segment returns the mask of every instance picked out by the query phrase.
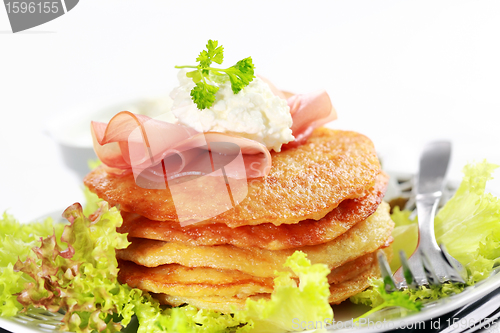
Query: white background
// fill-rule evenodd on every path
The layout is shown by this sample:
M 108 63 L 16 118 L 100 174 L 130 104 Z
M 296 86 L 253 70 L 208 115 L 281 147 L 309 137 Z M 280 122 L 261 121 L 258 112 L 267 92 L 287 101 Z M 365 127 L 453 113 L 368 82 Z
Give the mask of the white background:
M 339 117 L 330 127 L 359 131 L 373 139 L 387 170 L 416 171 L 419 151 L 425 142 L 435 139 L 450 139 L 455 146 L 449 176 L 459 180 L 463 165 L 469 161 L 485 159 L 500 165 L 500 1 L 182 1 L 82 0 L 75 8 L 62 17 L 24 32 L 12 34 L 4 6 L 0 10 L 0 212 L 7 210 L 23 222 L 81 200 L 81 179 L 64 164 L 58 144 L 47 133 L 47 123 L 60 116 L 70 122 L 77 109 L 85 109 L 91 114 L 106 106 L 148 96 L 167 95 L 177 83 L 175 65 L 193 64 L 208 39 L 217 39 L 225 48 L 225 62 L 228 66 L 245 57 L 252 56 L 258 73 L 270 79 L 281 89 L 299 93 L 323 89 L 328 90 Z M 493 189 L 500 189 L 500 180 L 491 184 Z

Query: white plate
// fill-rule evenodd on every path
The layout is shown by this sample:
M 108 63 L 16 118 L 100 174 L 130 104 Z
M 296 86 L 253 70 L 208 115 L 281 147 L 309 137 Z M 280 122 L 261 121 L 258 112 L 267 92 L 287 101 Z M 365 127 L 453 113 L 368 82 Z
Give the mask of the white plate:
M 497 273 L 473 286 L 467 287 L 462 293 L 425 304 L 421 312 L 407 315 L 399 308 L 388 308 L 375 313 L 367 318 L 371 321 L 369 326 L 352 325 L 352 319 L 361 315 L 370 309 L 366 306 L 356 305 L 346 301 L 340 305 L 334 306 L 335 320 L 334 324 L 326 327 L 328 331 L 333 331 L 337 333 L 352 332 L 382 332 L 397 328 L 410 328 L 421 323 L 434 320 L 446 314 L 457 310 L 466 305 L 479 300 L 485 296 L 500 288 L 500 273 Z M 63 315 L 58 313 L 54 314 L 41 309 L 30 309 L 27 313 L 19 314 L 11 318 L 0 318 L 0 327 L 13 332 L 25 333 L 44 332 L 60 332 L 58 328 Z M 412 182 L 410 175 L 403 173 L 391 173 L 391 182 L 386 197 L 389 201 L 392 197 L 399 196 L 407 197 L 411 194 Z M 51 217 L 56 221 L 63 221 L 61 214 L 63 210 L 42 216 L 39 220 Z M 445 190 L 446 199 L 450 198 L 451 194 L 459 183 L 448 183 Z M 302 327 L 307 327 L 308 323 L 304 322 Z M 445 323 L 441 323 L 442 328 Z

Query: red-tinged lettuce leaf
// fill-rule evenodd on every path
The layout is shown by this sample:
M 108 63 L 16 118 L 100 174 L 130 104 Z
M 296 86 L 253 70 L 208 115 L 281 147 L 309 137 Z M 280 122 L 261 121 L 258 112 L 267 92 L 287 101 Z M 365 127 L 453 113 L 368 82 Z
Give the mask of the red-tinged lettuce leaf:
M 41 240 L 41 246 L 33 248 L 36 258 L 29 258 L 25 261 L 16 263 L 15 269 L 28 275 L 34 280 L 27 284 L 17 299 L 26 308 L 30 305 L 44 308 L 50 311 L 57 311 L 61 309 L 67 311 L 63 321 L 62 329 L 80 332 L 102 331 L 106 330 L 110 332 L 119 331 L 122 326 L 111 320 L 114 313 L 121 314 L 130 312 L 126 307 L 130 299 L 130 288 L 120 285 L 117 281 L 117 263 L 114 250 L 124 248 L 129 244 L 125 235 L 116 232 L 116 227 L 120 226 L 122 222 L 121 216 L 115 208 L 109 209 L 107 203 L 102 202 L 98 210 L 88 218 L 84 216 L 81 205 L 75 204 L 67 208 L 63 215 L 71 224 L 66 225 L 60 240 L 68 245 L 65 249 L 58 245 L 54 234 Z M 130 321 L 131 314 L 124 317 L 124 323 Z
M 30 305 L 37 307 L 43 307 L 54 313 L 60 309 L 59 287 L 61 282 L 59 271 L 59 265 L 64 263 L 63 257 L 59 257 L 61 249 L 57 243 L 55 235 L 53 235 L 41 240 L 41 246 L 32 248 L 39 260 L 31 257 L 23 262 L 19 261 L 14 265 L 14 270 L 22 272 L 30 276 L 34 281 L 27 284 L 17 299 L 26 308 Z
M 12 316 L 18 313 L 23 307 L 17 300 L 18 294 L 23 290 L 26 283 L 33 281 L 30 276 L 24 273 L 14 271 L 14 265 L 19 260 L 25 261 L 29 257 L 36 258 L 35 254 L 31 249 L 40 244 L 40 237 L 44 237 L 51 234 L 55 231 L 57 235 L 61 235 L 64 224 L 53 225 L 52 219 L 47 219 L 41 222 L 26 224 L 21 224 L 9 214 L 4 213 L 0 218 L 0 315 L 6 317 Z
M 119 212 L 115 209 L 109 209 L 107 203 L 100 202 L 98 211 L 86 218 L 79 204 L 70 207 L 63 213 L 70 223 L 60 233 L 60 239 L 52 234 L 39 241 L 33 240 L 32 256 L 26 255 L 16 262 L 17 273 L 12 269 L 3 271 L 6 278 L 25 280 L 20 290 L 8 290 L 11 299 L 3 298 L 5 307 L 15 314 L 21 307 L 38 306 L 54 311 L 61 309 L 67 311 L 60 329 L 77 332 L 116 332 L 131 322 L 132 316 L 136 315 L 138 323 L 138 333 L 161 332 L 238 332 L 287 330 L 293 323 L 293 317 L 298 313 L 303 313 L 304 320 L 331 319 L 332 313 L 328 301 L 328 285 L 326 277 L 329 271 L 324 265 L 311 265 L 303 253 L 298 252 L 288 259 L 287 266 L 299 275 L 299 285 L 286 273 L 280 274 L 276 280 L 276 290 L 271 300 L 248 305 L 246 310 L 228 314 L 222 314 L 215 311 L 200 310 L 190 306 L 162 309 L 157 301 L 148 294 L 117 282 L 118 271 L 115 250 L 128 246 L 127 236 L 115 232 L 122 222 Z M 18 300 L 12 295 L 19 291 Z M 10 287 L 5 284 L 4 290 Z
M 216 327 L 223 331 L 229 326 L 237 326 L 231 315 L 222 315 L 204 310 L 196 311 L 192 317 L 193 307 L 186 313 L 187 307 L 163 310 L 157 301 L 141 291 L 118 283 L 116 277 L 118 269 L 114 251 L 129 245 L 125 235 L 117 233 L 116 229 L 122 222 L 119 212 L 115 209 L 110 210 L 105 202 L 100 202 L 98 210 L 88 218 L 83 215 L 80 205 L 76 204 L 68 208 L 64 214 L 70 222 L 66 227 L 63 235 L 63 224 L 53 224 L 48 220 L 41 225 L 35 224 L 21 225 L 5 214 L 0 227 L 0 262 L 5 264 L 0 265 L 0 316 L 11 316 L 30 306 L 42 307 L 52 311 L 60 309 L 67 310 L 60 329 L 77 332 L 116 332 L 131 322 L 132 316 L 137 316 L 139 325 L 137 333 L 145 333 L 169 330 L 175 332 L 180 332 L 183 327 L 195 328 L 199 332 L 213 332 Z M 14 263 L 16 263 L 18 271 L 14 271 Z M 55 227 L 57 238 L 53 233 Z

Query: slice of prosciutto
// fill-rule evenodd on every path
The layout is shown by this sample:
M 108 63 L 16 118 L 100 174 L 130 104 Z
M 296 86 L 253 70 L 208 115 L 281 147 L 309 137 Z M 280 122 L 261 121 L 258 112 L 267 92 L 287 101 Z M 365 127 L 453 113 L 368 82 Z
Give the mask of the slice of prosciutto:
M 275 95 L 286 100 L 289 107 L 293 122 L 292 128 L 292 134 L 296 139 L 282 146 L 283 149 L 296 147 L 304 143 L 312 133 L 314 129 L 324 125 L 329 122 L 337 119 L 337 115 L 326 90 L 305 94 L 294 94 L 284 91 L 279 90 L 274 84 L 265 78 L 260 77 L 263 81 L 267 83 Z
M 165 188 L 165 182 L 171 179 L 188 176 L 220 175 L 216 170 L 221 170 L 225 177 L 236 179 L 258 178 L 268 176 L 271 166 L 271 156 L 269 150 L 259 142 L 231 134 L 212 132 L 200 133 L 191 128 L 154 119 L 146 116 L 124 111 L 114 116 L 109 123 L 92 122 L 91 129 L 96 154 L 106 167 L 108 172 L 119 175 L 133 173 L 139 186 L 149 188 Z M 270 87 L 274 94 L 287 100 L 293 121 L 292 133 L 296 140 L 283 145 L 284 149 L 296 147 L 304 143 L 315 129 L 337 118 L 335 110 L 326 91 L 296 95 L 278 90 L 270 81 L 262 78 Z
M 91 127 L 95 152 L 106 167 L 108 172 L 119 175 L 133 173 L 137 183 L 141 187 L 161 189 L 166 187 L 165 182 L 172 179 L 188 175 L 199 176 L 221 174 L 216 170 L 222 170 L 225 177 L 237 179 L 256 178 L 266 176 L 269 172 L 271 165 L 271 156 L 269 150 L 259 142 L 238 136 L 215 132 L 199 133 L 192 129 L 178 124 L 174 124 L 129 112 L 123 111 L 114 116 L 108 123 L 92 122 Z

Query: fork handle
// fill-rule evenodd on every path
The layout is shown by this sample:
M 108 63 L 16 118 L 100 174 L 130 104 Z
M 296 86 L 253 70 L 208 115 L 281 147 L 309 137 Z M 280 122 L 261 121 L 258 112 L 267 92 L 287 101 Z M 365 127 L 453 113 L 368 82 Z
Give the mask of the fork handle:
M 423 194 L 418 194 L 416 197 L 416 203 L 418 215 L 418 224 L 419 232 L 418 247 L 428 248 L 432 247 L 438 251 L 441 251 L 435 239 L 434 228 L 434 219 L 438 204 L 442 194 L 441 190 L 436 192 Z

